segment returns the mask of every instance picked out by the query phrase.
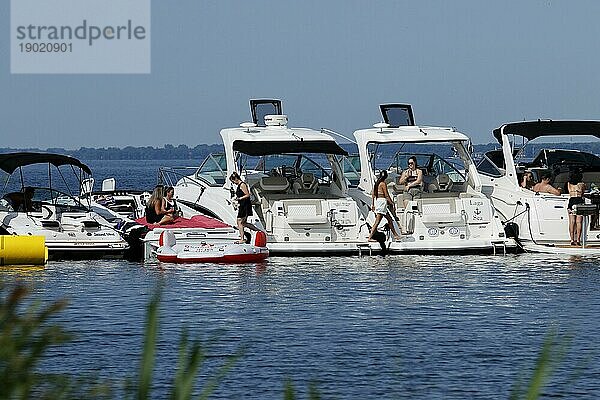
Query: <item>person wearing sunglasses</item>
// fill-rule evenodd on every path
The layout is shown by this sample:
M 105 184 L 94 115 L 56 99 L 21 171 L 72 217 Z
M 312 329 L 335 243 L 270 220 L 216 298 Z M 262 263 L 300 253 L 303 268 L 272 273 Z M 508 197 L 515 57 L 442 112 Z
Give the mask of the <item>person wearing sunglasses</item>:
M 407 207 L 409 201 L 421 198 L 423 183 L 423 174 L 422 170 L 418 168 L 416 156 L 411 156 L 408 160 L 408 168 L 402 172 L 399 181 L 400 184 L 405 186 L 403 194 L 404 207 Z

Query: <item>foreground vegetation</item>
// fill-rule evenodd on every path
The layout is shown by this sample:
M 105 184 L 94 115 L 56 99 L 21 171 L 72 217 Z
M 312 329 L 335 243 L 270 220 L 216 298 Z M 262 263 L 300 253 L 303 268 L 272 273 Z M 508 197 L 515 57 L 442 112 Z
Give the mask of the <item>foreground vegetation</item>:
M 9 288 L 0 282 L 0 399 L 78 399 L 82 398 L 109 399 L 115 398 L 144 399 L 153 398 L 152 376 L 154 371 L 159 320 L 160 289 L 153 297 L 148 305 L 142 354 L 137 373 L 119 385 L 91 376 L 76 376 L 65 374 L 51 374 L 40 372 L 38 367 L 50 347 L 63 345 L 73 339 L 73 335 L 51 320 L 53 316 L 63 311 L 67 304 L 63 299 L 46 305 L 29 299 L 30 292 L 25 286 L 19 285 Z M 178 359 L 168 398 L 181 400 L 195 398 L 208 399 L 244 352 L 243 347 L 227 358 L 207 380 L 198 388 L 197 378 L 206 357 L 206 346 L 198 340 L 191 340 L 184 329 L 179 341 Z M 540 397 L 544 387 L 563 358 L 570 340 L 552 331 L 546 338 L 530 378 L 517 382 L 510 394 L 510 400 L 528 399 L 532 400 Z M 286 380 L 283 387 L 283 399 L 288 400 L 296 399 L 295 389 L 291 380 Z M 321 399 L 315 384 L 308 387 L 308 399 Z

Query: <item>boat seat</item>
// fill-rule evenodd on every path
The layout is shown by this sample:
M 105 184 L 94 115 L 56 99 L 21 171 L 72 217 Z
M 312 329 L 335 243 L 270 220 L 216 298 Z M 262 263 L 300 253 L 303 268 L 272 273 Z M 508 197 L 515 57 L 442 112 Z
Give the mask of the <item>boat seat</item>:
M 453 182 L 447 174 L 438 174 L 433 181 L 429 185 L 427 190 L 431 193 L 438 192 L 448 192 L 451 190 Z
M 323 224 L 328 222 L 328 218 L 327 213 L 323 213 L 323 209 L 321 200 L 313 199 L 289 199 L 283 201 L 284 209 L 287 217 L 287 221 L 290 225 L 305 224 Z
M 293 190 L 295 194 L 308 193 L 315 193 L 318 189 L 318 181 L 315 176 L 311 173 L 302 173 L 299 178 L 294 181 L 293 186 Z
M 266 177 L 262 177 L 259 182 L 259 187 L 263 192 L 276 193 L 286 193 L 290 186 L 287 178 L 280 176 L 270 176 Z

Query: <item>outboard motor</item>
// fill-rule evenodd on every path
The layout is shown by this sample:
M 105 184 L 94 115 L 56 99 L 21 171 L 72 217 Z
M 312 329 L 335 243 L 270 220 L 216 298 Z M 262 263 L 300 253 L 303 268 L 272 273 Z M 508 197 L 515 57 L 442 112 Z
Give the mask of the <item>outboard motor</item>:
M 517 224 L 513 222 L 509 222 L 505 224 L 504 229 L 506 237 L 509 238 L 518 239 L 519 233 L 519 228 Z

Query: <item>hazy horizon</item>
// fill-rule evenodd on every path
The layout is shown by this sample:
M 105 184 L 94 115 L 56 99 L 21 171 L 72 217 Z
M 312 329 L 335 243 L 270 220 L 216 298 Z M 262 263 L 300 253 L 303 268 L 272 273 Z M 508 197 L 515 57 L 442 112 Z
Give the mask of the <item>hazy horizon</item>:
M 523 2 L 433 1 L 411 2 L 384 0 L 376 2 L 349 0 L 286 2 L 261 1 L 249 2 L 226 0 L 211 2 L 185 0 L 175 3 L 152 1 L 151 47 L 152 73 L 144 75 L 10 75 L 9 28 L 0 38 L 0 129 L 3 138 L 0 147 L 21 148 L 52 148 L 109 147 L 220 144 L 219 130 L 250 120 L 249 98 L 281 98 L 291 126 L 331 129 L 350 137 L 353 131 L 380 121 L 378 104 L 389 102 L 412 103 L 417 123 L 424 125 L 454 126 L 478 144 L 493 143 L 491 130 L 506 122 L 540 118 L 563 119 L 599 119 L 600 84 L 598 47 L 600 2 L 532 1 Z M 9 1 L 0 3 L 2 26 L 10 26 Z

